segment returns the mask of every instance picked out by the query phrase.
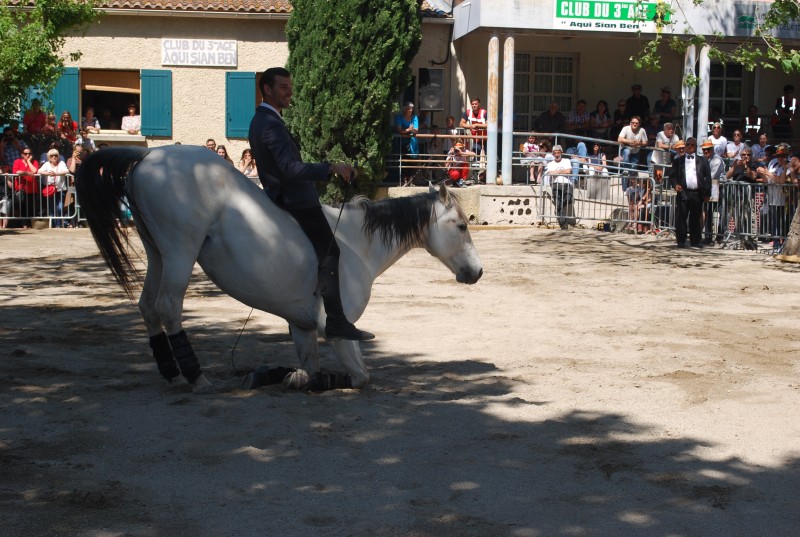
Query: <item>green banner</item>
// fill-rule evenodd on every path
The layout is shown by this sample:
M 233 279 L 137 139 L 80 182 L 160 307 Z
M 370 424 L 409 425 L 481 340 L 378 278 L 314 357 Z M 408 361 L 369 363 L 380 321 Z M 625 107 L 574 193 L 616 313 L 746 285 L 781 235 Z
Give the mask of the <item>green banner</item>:
M 650 2 L 627 2 L 600 0 L 555 0 L 555 27 L 562 29 L 568 28 L 601 31 L 613 30 L 630 31 L 655 32 L 657 27 L 658 7 L 662 2 L 654 1 Z M 670 19 L 670 13 L 664 12 L 663 23 L 668 23 Z M 666 0 L 662 3 L 669 4 Z

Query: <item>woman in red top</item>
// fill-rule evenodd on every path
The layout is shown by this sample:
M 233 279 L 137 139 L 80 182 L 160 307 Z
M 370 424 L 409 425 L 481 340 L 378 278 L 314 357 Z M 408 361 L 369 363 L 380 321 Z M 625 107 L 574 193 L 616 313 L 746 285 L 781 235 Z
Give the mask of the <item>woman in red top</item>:
M 38 180 L 36 174 L 39 167 L 38 162 L 34 159 L 30 148 L 25 147 L 22 152 L 22 157 L 15 160 L 13 167 L 12 173 L 16 175 L 14 182 L 15 198 L 15 203 L 19 209 L 19 214 L 26 216 L 31 216 L 40 205 Z
M 77 140 L 78 132 L 78 124 L 72 119 L 71 115 L 68 111 L 64 111 L 57 126 L 58 134 L 63 141 L 68 141 L 71 145 Z

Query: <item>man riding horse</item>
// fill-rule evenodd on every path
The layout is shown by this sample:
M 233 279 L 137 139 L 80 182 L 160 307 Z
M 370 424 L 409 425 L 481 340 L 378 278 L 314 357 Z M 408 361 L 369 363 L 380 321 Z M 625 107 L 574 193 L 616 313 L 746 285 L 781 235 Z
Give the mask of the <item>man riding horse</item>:
M 356 170 L 346 163 L 303 163 L 299 145 L 291 135 L 282 119 L 282 111 L 290 106 L 292 95 L 292 81 L 290 72 L 283 68 L 269 68 L 259 78 L 259 88 L 263 100 L 257 109 L 249 127 L 249 140 L 252 152 L 258 165 L 258 174 L 265 191 L 274 202 L 293 216 L 313 245 L 319 264 L 319 289 L 327 316 L 325 332 L 327 340 L 369 340 L 374 338 L 373 334 L 357 329 L 345 316 L 340 296 L 339 273 L 339 261 L 340 251 L 330 227 L 323 213 L 314 182 L 329 180 L 332 175 L 339 175 L 348 184 L 355 178 Z

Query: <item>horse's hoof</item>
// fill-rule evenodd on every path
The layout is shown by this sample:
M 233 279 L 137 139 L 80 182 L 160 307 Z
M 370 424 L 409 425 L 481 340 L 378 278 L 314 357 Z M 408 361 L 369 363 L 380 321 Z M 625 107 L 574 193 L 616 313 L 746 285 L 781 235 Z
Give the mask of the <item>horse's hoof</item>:
M 205 376 L 201 374 L 195 381 L 192 388 L 192 393 L 199 395 L 207 394 L 211 394 L 215 393 L 215 389 L 213 385 L 207 380 Z

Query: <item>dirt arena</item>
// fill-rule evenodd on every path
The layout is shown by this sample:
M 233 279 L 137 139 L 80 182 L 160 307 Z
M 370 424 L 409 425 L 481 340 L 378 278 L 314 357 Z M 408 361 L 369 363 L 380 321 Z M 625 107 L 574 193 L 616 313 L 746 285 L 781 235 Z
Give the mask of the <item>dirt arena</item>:
M 372 302 L 358 325 L 378 335 L 363 347 L 373 380 L 367 389 L 308 394 L 273 387 L 245 392 L 238 387 L 243 373 L 261 364 L 297 365 L 284 321 L 254 311 L 232 355 L 232 348 L 251 309 L 223 295 L 198 271 L 186 298 L 185 325 L 208 376 L 219 390 L 215 395 L 195 396 L 187 388 L 167 389 L 157 373 L 136 308 L 113 282 L 86 230 L 6 231 L 0 235 L 0 335 L 0 534 L 11 537 L 474 536 L 796 537 L 800 523 L 800 400 L 798 314 L 800 268 L 748 251 L 675 249 L 669 240 L 578 230 L 568 232 L 528 229 L 472 231 L 486 274 L 475 286 L 460 286 L 445 267 L 422 250 L 414 250 L 375 282 Z M 331 351 L 322 345 L 324 367 L 337 368 Z

